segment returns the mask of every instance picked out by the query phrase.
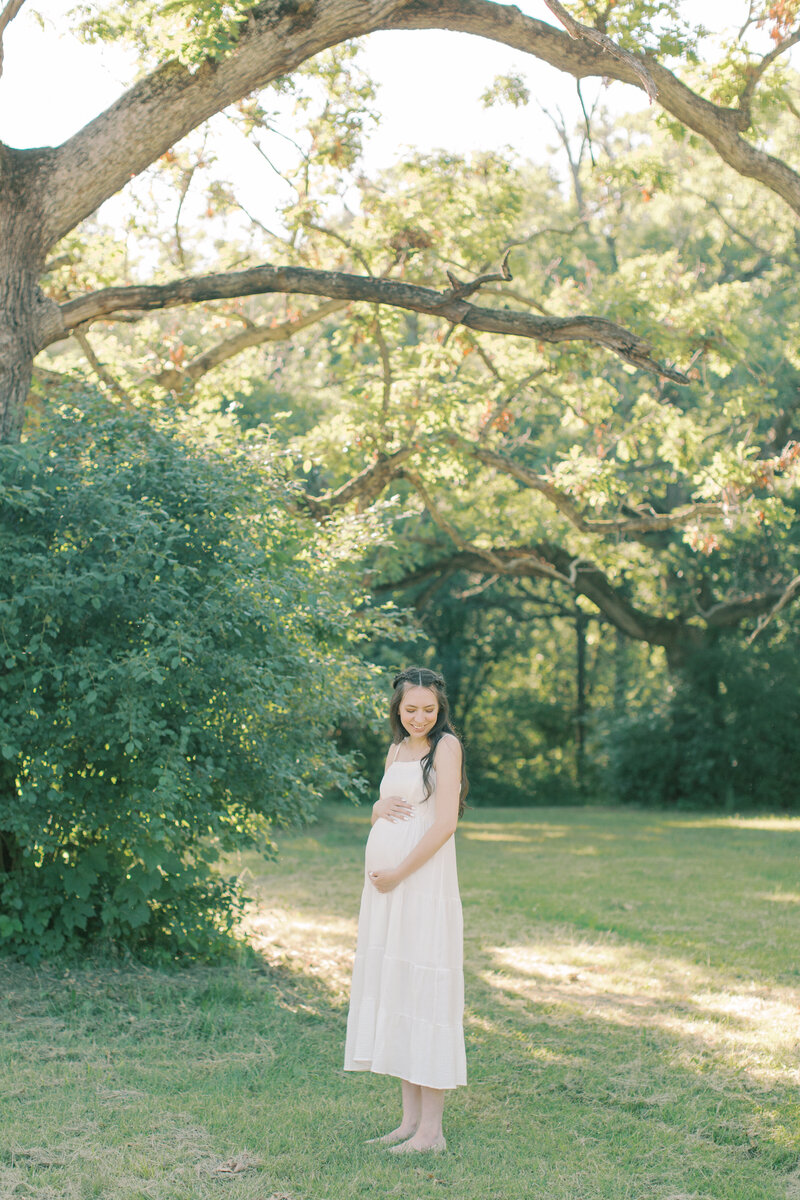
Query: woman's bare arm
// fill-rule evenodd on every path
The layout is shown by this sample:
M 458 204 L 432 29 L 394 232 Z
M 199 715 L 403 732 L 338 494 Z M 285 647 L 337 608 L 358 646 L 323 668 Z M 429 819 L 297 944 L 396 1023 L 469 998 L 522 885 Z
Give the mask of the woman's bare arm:
M 445 843 L 454 833 L 457 825 L 461 782 L 461 762 L 462 750 L 457 738 L 447 734 L 438 745 L 434 762 L 436 773 L 436 815 L 434 822 L 407 856 L 394 870 L 371 872 L 370 877 L 377 890 L 383 892 L 390 891 L 406 878 L 422 867 Z

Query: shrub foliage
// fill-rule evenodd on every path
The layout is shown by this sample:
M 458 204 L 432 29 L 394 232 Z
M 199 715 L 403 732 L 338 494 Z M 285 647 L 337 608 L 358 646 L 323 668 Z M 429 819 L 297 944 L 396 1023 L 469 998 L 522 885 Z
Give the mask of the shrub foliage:
M 339 713 L 369 715 L 373 687 L 352 646 L 358 635 L 346 582 L 318 535 L 291 515 L 264 453 L 191 445 L 170 420 L 93 412 L 63 409 L 23 445 L 0 448 L 0 627 L 0 945 L 34 961 L 97 938 L 162 954 L 206 953 L 228 937 L 240 900 L 237 885 L 214 870 L 221 850 L 268 839 L 270 825 L 304 818 L 324 788 L 357 785 L 351 761 L 335 750 L 329 732 Z

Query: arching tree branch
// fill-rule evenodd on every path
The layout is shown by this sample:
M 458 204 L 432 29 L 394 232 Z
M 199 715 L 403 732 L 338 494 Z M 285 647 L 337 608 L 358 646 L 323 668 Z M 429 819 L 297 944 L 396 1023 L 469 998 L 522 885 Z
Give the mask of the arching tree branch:
M 800 174 L 740 136 L 749 123 L 746 112 L 718 106 L 698 95 L 649 55 L 630 53 L 569 34 L 523 14 L 516 7 L 485 0 L 413 0 L 316 0 L 312 3 L 283 3 L 278 0 L 265 0 L 249 13 L 234 49 L 219 62 L 208 61 L 194 71 L 176 62 L 166 63 L 130 89 L 117 102 L 59 148 L 36 151 L 37 188 L 42 197 L 41 247 L 45 250 L 190 131 L 223 108 L 293 70 L 326 47 L 379 30 L 442 28 L 466 32 L 512 46 L 580 79 L 594 75 L 619 80 L 643 89 L 651 80 L 662 108 L 704 137 L 737 173 L 761 181 L 800 213 Z
M 382 592 L 415 586 L 442 574 L 462 570 L 487 575 L 492 574 L 515 578 L 545 578 L 558 580 L 594 604 L 608 621 L 628 637 L 656 646 L 662 646 L 673 663 L 679 664 L 694 650 L 700 647 L 709 630 L 735 626 L 769 611 L 789 590 L 785 584 L 776 585 L 762 592 L 734 598 L 719 603 L 704 617 L 663 617 L 646 612 L 629 601 L 620 585 L 615 585 L 597 565 L 574 555 L 550 542 L 510 547 L 492 547 L 489 551 L 464 548 L 427 564 L 397 579 L 381 584 L 376 590 Z M 795 598 L 800 588 L 792 588 L 789 598 Z
M 253 325 L 231 337 L 224 339 L 189 361 L 184 368 L 166 368 L 152 376 L 153 382 L 169 390 L 180 391 L 192 385 L 209 372 L 249 348 L 272 342 L 288 340 L 303 329 L 346 307 L 348 302 L 332 300 L 312 310 L 296 319 L 272 325 Z
M 317 496 L 305 492 L 298 497 L 298 504 L 305 509 L 316 519 L 323 519 L 339 508 L 354 500 L 363 505 L 368 505 L 374 502 L 391 481 L 403 475 L 402 464 L 416 451 L 416 447 L 406 447 L 387 455 L 381 455 L 355 477 L 336 489 Z
M 691 639 L 698 641 L 702 638 L 702 629 L 678 619 L 653 616 L 632 605 L 595 565 L 575 556 L 549 542 L 541 542 L 533 544 L 507 547 L 494 547 L 488 552 L 467 545 L 456 553 L 438 559 L 401 578 L 381 585 L 381 590 L 398 589 L 418 584 L 440 573 L 458 570 L 516 578 L 541 578 L 555 580 L 569 587 L 577 595 L 583 595 L 593 603 L 610 622 L 631 638 L 653 645 L 663 645 L 669 650 Z
M 721 517 L 724 513 L 723 504 L 708 502 L 681 506 L 668 513 L 659 513 L 649 507 L 639 515 L 614 518 L 598 518 L 591 516 L 568 495 L 556 486 L 550 476 L 540 474 L 500 453 L 473 442 L 451 436 L 450 442 L 474 458 L 515 479 L 544 496 L 580 531 L 593 534 L 637 537 L 644 534 L 657 533 L 683 527 L 689 522 L 702 518 Z
M 21 10 L 25 0 L 8 0 L 5 6 L 0 13 L 0 75 L 2 75 L 3 67 L 3 40 L 6 28 Z
M 558 318 L 505 309 L 479 307 L 460 297 L 461 284 L 443 292 L 395 280 L 296 267 L 264 265 L 241 271 L 185 278 L 163 285 L 145 285 L 104 289 L 69 301 L 60 306 L 61 329 L 50 329 L 40 342 L 39 350 L 75 328 L 118 312 L 159 310 L 191 303 L 249 295 L 279 293 L 327 296 L 333 299 L 383 304 L 427 314 L 471 329 L 526 338 L 547 343 L 582 341 L 603 346 L 638 368 L 661 375 L 680 385 L 690 382 L 683 373 L 656 361 L 646 340 L 604 318 L 589 316 Z
M 522 15 L 517 7 L 495 4 L 488 0 L 417 0 L 404 16 L 406 27 L 429 28 L 434 16 L 442 28 L 455 29 L 490 38 L 532 55 L 579 79 L 592 76 L 619 80 L 644 90 L 642 72 L 649 74 L 655 86 L 659 105 L 679 121 L 708 140 L 723 160 L 739 174 L 759 181 L 782 197 L 800 215 L 800 175 L 785 163 L 745 140 L 740 134 L 749 127 L 749 115 L 742 111 L 714 104 L 694 92 L 648 54 L 629 54 L 625 60 L 583 38 L 573 38 L 545 23 Z M 384 27 L 401 27 L 398 15 Z
M 766 613 L 775 613 L 776 606 L 785 607 L 795 596 L 797 591 L 796 580 L 788 584 L 782 581 L 760 591 L 729 598 L 700 613 L 709 629 L 735 628 L 746 619 Z
M 546 578 L 566 585 L 574 593 L 591 601 L 607 620 L 627 636 L 650 644 L 663 646 L 671 662 L 678 663 L 694 648 L 698 647 L 709 630 L 736 626 L 769 610 L 783 598 L 786 604 L 795 592 L 782 583 L 752 594 L 728 598 L 704 612 L 671 617 L 654 615 L 641 609 L 628 599 L 624 585 L 613 582 L 597 564 L 547 540 L 516 547 L 478 546 L 468 540 L 435 502 L 419 476 L 405 469 L 403 474 L 417 491 L 433 521 L 458 548 L 458 553 L 438 561 L 437 571 L 472 570 L 483 574 L 519 578 Z M 413 582 L 423 582 L 426 576 L 416 571 Z M 394 587 L 404 586 L 403 581 L 395 581 Z
M 705 518 L 721 518 L 725 511 L 721 503 L 705 502 L 680 506 L 667 513 L 659 513 L 649 507 L 638 515 L 613 518 L 597 518 L 589 515 L 573 499 L 554 484 L 551 477 L 540 474 L 500 453 L 473 441 L 449 433 L 445 439 L 449 444 L 488 466 L 515 479 L 542 495 L 581 532 L 603 536 L 640 538 L 645 535 L 683 528 L 690 522 Z M 382 458 L 335 492 L 319 498 L 307 497 L 309 509 L 316 515 L 326 515 L 335 507 L 339 507 L 356 497 L 365 498 L 362 482 L 369 477 L 377 487 L 370 499 L 377 498 L 381 489 L 397 478 L 405 478 L 416 490 L 437 526 L 460 548 L 478 556 L 483 554 L 488 565 L 494 566 L 490 551 L 484 551 L 465 540 L 434 500 L 419 474 L 402 466 L 412 454 L 419 452 L 421 446 L 413 445 Z M 563 581 L 573 583 L 568 575 Z
M 713 630 L 733 628 L 748 620 L 788 604 L 800 590 L 795 579 L 790 585 L 778 582 L 759 592 L 726 598 L 707 610 L 667 617 L 649 613 L 627 599 L 625 584 L 616 583 L 595 563 L 548 540 L 516 546 L 479 546 L 467 538 L 436 501 L 419 475 L 402 464 L 420 448 L 412 445 L 380 459 L 337 490 L 320 497 L 302 496 L 300 502 L 316 519 L 327 517 L 334 509 L 356 498 L 371 503 L 392 480 L 403 476 L 416 491 L 433 522 L 457 548 L 457 552 L 424 565 L 400 579 L 380 584 L 377 591 L 410 587 L 430 581 L 430 590 L 435 589 L 435 578 L 465 569 L 485 576 L 552 580 L 590 601 L 613 626 L 632 639 L 663 647 L 672 662 L 678 664 Z M 645 515 L 641 522 L 654 519 Z

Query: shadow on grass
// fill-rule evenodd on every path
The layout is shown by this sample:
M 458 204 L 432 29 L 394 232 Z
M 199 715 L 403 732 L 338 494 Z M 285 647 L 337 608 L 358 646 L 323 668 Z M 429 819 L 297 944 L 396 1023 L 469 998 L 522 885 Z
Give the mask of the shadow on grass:
M 737 912 L 713 900 L 720 870 L 732 886 L 757 886 L 768 898 L 784 877 L 784 864 L 754 872 L 727 843 L 727 830 L 709 829 L 718 861 L 710 867 L 708 842 L 689 843 L 687 827 L 663 832 L 651 813 L 626 821 L 614 814 L 531 820 L 483 811 L 464 830 L 498 835 L 492 839 L 463 837 L 460 848 L 466 929 L 466 1024 L 470 1085 L 447 1099 L 448 1154 L 440 1159 L 398 1160 L 364 1143 L 396 1115 L 397 1084 L 386 1078 L 343 1073 L 341 1062 L 364 837 L 364 820 L 339 812 L 284 845 L 277 865 L 246 861 L 256 899 L 251 917 L 259 955 L 247 964 L 171 971 L 93 965 L 71 972 L 0 965 L 1 1196 L 170 1200 L 225 1196 L 252 1199 L 338 1200 L 353 1196 L 509 1200 L 537 1195 L 552 1200 L 784 1200 L 800 1197 L 800 1159 L 795 990 L 760 970 L 744 976 L 735 953 Z M 678 904 L 668 885 L 654 893 L 652 867 L 657 859 L 693 881 Z M 697 954 L 693 937 L 681 942 L 662 913 L 672 904 L 674 920 L 701 930 L 716 962 Z M 600 928 L 614 896 L 624 896 L 626 928 Z M 735 926 L 729 931 L 708 927 L 720 913 Z M 695 914 L 701 892 L 715 902 Z M 583 856 L 575 852 L 597 845 L 598 856 Z

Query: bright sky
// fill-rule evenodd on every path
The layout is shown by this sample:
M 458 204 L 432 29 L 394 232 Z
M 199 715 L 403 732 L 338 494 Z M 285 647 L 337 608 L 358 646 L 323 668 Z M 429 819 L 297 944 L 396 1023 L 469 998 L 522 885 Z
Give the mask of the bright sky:
M 457 152 L 511 145 L 524 157 L 544 161 L 547 146 L 554 144 L 553 129 L 535 102 L 562 109 L 571 127 L 581 116 L 574 80 L 526 56 L 483 39 L 449 32 L 414 32 L 377 33 L 368 39 L 364 66 L 381 85 L 378 102 L 383 115 L 380 130 L 372 137 L 365 164 L 368 171 L 392 163 L 408 144 L 426 150 L 444 147 Z M 130 60 L 118 47 L 82 45 L 68 33 L 68 14 L 75 0 L 40 0 L 35 10 L 26 6 L 6 31 L 4 72 L 0 80 L 0 140 L 21 147 L 59 143 L 113 102 L 132 80 Z M 487 110 L 480 103 L 480 96 L 498 74 L 514 70 L 524 75 L 535 101 L 523 110 L 500 106 Z M 263 163 L 231 143 L 231 162 L 225 164 L 244 202 L 251 187 L 254 205 L 264 201 Z M 717 28 L 747 11 L 744 0 L 691 0 L 691 17 Z M 638 90 L 616 83 L 605 90 L 604 102 L 615 111 L 646 108 L 647 100 Z M 518 0 L 522 12 L 555 23 L 543 0 Z M 602 84 L 594 79 L 583 83 L 584 98 L 588 107 Z
M 391 158 L 397 145 L 410 143 L 427 148 L 446 145 L 456 150 L 510 143 L 529 154 L 552 137 L 536 110 L 482 109 L 478 97 L 498 73 L 518 68 L 527 78 L 533 94 L 550 106 L 558 103 L 579 115 L 574 81 L 524 55 L 485 40 L 449 32 L 414 32 L 375 33 L 367 41 L 366 66 L 381 83 L 380 103 L 384 113 L 381 155 Z M 26 6 L 6 31 L 4 72 L 0 82 L 0 140 L 19 146 L 54 144 L 69 136 L 115 99 L 130 81 L 129 60 L 117 47 L 80 45 L 68 32 L 68 15 L 76 0 L 40 0 L 34 8 Z M 693 15 L 731 13 L 732 5 L 724 0 L 692 0 Z M 527 14 L 556 23 L 541 0 L 519 0 L 518 7 Z M 616 103 L 638 107 L 643 103 L 635 89 L 615 84 Z M 584 87 L 591 94 L 596 82 L 588 80 Z

